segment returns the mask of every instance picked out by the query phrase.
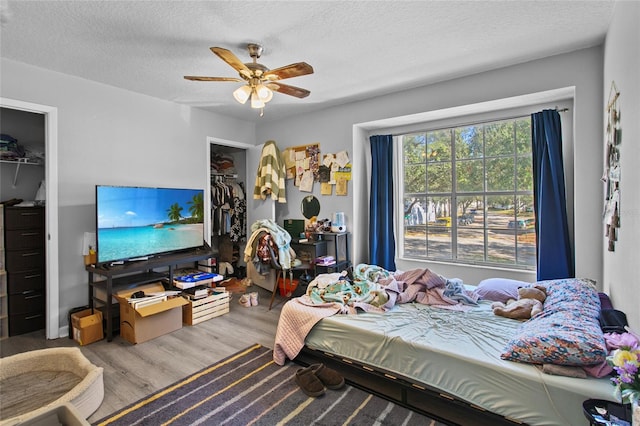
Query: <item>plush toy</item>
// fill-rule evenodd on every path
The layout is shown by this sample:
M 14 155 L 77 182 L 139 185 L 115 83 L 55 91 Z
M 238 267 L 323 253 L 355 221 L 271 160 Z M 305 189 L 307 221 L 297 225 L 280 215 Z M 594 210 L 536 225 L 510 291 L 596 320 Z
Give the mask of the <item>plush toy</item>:
M 529 319 L 542 311 L 543 307 L 543 303 L 546 298 L 546 288 L 542 286 L 538 285 L 531 287 L 518 288 L 518 300 L 510 300 L 505 304 L 501 302 L 494 302 L 491 306 L 493 310 L 494 314 L 505 317 L 518 320 Z

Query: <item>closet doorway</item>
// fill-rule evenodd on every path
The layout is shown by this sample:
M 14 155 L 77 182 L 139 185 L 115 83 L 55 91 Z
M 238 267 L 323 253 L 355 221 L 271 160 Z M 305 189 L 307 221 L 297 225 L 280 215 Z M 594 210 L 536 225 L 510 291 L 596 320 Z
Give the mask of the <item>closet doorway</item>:
M 45 333 L 47 339 L 55 339 L 60 337 L 59 314 L 58 223 L 58 176 L 57 163 L 58 141 L 58 112 L 56 107 L 31 103 L 5 98 L 0 98 L 0 107 L 8 110 L 43 115 L 44 121 L 44 141 L 45 167 L 44 178 L 46 183 L 45 200 L 46 264 L 46 316 Z M 12 179 L 20 179 L 19 170 Z M 16 167 L 15 163 L 2 166 L 5 167 Z
M 205 219 L 205 227 L 208 241 L 216 255 L 219 272 L 226 276 L 235 276 L 242 279 L 246 273 L 246 266 L 243 259 L 244 246 L 249 225 L 247 221 L 247 206 L 250 201 L 252 187 L 248 182 L 248 150 L 256 148 L 252 145 L 209 137 L 207 141 L 208 175 L 205 208 L 209 213 Z

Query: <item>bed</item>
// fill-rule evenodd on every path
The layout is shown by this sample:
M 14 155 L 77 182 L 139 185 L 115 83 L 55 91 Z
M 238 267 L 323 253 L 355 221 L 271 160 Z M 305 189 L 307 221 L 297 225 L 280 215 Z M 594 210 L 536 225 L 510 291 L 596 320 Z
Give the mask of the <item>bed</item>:
M 608 378 L 577 378 L 543 373 L 541 365 L 562 365 L 570 370 L 583 365 L 593 366 L 605 361 L 606 345 L 597 320 L 599 313 L 599 299 L 594 287 L 586 280 L 573 280 L 544 281 L 549 291 L 543 312 L 531 320 L 523 322 L 494 315 L 490 301 L 482 300 L 470 309 L 452 310 L 415 302 L 394 304 L 387 312 L 361 312 L 356 315 L 334 315 L 339 311 L 324 304 L 321 314 L 304 314 L 313 309 L 295 299 L 284 305 L 278 328 L 274 352 L 275 362 L 282 362 L 283 355 L 302 364 L 324 362 L 344 375 L 351 383 L 452 424 L 494 425 L 499 424 L 562 425 L 584 425 L 588 423 L 582 412 L 582 402 L 590 398 L 615 401 L 614 388 Z M 290 333 L 294 328 L 298 332 L 291 350 Z M 296 354 L 296 345 L 302 346 Z

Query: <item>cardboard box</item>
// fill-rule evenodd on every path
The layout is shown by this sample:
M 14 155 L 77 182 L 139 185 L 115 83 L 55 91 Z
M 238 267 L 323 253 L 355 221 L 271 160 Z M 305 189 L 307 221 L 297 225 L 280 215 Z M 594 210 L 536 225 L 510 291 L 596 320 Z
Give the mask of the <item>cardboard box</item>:
M 86 345 L 104 339 L 102 319 L 103 317 L 101 311 L 97 309 L 91 310 L 92 309 L 87 309 L 71 314 L 71 325 L 73 329 L 73 339 L 81 345 Z
M 183 323 L 190 325 L 194 325 L 229 312 L 229 306 L 230 296 L 228 291 L 218 291 L 205 298 L 194 300 L 188 300 L 188 304 L 183 307 Z
M 115 293 L 120 305 L 120 336 L 132 344 L 141 343 L 182 328 L 182 307 L 189 302 L 182 297 L 174 297 L 165 301 L 135 309 L 127 302 L 127 298 L 137 291 L 143 291 L 147 294 L 164 292 L 164 286 L 160 283 L 153 283 L 122 291 Z

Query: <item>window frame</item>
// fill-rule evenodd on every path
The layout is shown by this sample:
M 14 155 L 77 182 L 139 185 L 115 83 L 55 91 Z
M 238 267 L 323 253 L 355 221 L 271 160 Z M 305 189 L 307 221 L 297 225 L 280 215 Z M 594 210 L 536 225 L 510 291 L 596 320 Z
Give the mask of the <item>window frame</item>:
M 418 122 L 376 131 L 376 134 L 391 133 L 394 137 L 394 193 L 396 201 L 395 221 L 396 243 L 396 258 L 404 263 L 424 263 L 447 264 L 453 266 L 480 267 L 488 269 L 511 270 L 515 272 L 535 272 L 536 266 L 471 261 L 466 259 L 461 260 L 457 259 L 423 258 L 407 257 L 404 250 L 404 188 L 403 151 L 398 137 L 405 134 L 431 131 L 439 129 L 460 127 L 495 121 L 505 120 L 528 116 L 543 109 L 573 107 L 571 100 L 565 101 L 560 101 L 561 106 L 545 104 L 536 104 L 500 107 L 499 103 L 494 104 L 495 108 L 478 113 L 453 115 L 449 117 L 441 116 L 437 119 Z M 567 197 L 569 218 L 572 228 L 573 222 L 573 210 L 568 207 L 573 204 L 573 180 L 572 176 L 565 176 L 567 183 Z M 570 138 L 565 138 L 564 143 L 565 147 L 569 146 L 568 155 L 573 156 L 573 147 L 572 130 L 569 134 Z M 565 167 L 565 173 L 573 173 L 572 158 L 569 162 L 565 156 L 565 166 L 568 162 L 571 167 Z M 453 248 L 457 241 L 454 233 L 451 238 L 452 250 L 452 257 L 455 252 Z M 564 124 L 572 127 L 573 123 L 570 116 L 568 122 L 563 122 L 563 133 L 565 133 Z M 519 196 L 518 191 L 512 192 L 507 193 Z M 481 228 L 484 233 L 488 229 L 486 225 Z M 455 199 L 452 186 L 452 203 Z M 496 192 L 492 192 L 488 195 L 500 195 Z M 452 185 L 454 180 L 454 174 L 452 169 Z M 483 188 L 483 196 L 487 194 Z M 487 243 L 483 241 L 486 250 Z
M 497 123 L 513 123 L 517 120 L 529 120 L 529 127 L 531 123 L 531 118 L 529 114 L 480 121 L 471 123 L 467 122 L 454 126 L 431 128 L 405 133 L 396 137 L 400 152 L 397 163 L 399 170 L 399 176 L 403 177 L 402 183 L 404 183 L 405 169 L 406 164 L 403 139 L 405 136 L 424 135 L 431 133 L 440 133 L 449 139 L 448 143 L 450 155 L 442 161 L 434 161 L 425 160 L 424 165 L 428 171 L 430 165 L 435 166 L 442 165 L 446 167 L 450 166 L 450 182 L 449 191 L 429 191 L 429 179 L 427 174 L 425 192 L 405 193 L 405 185 L 399 184 L 399 199 L 403 200 L 403 206 L 406 197 L 423 198 L 427 200 L 440 198 L 447 199 L 450 205 L 450 213 L 444 226 L 448 229 L 451 259 L 431 255 L 428 242 L 424 256 L 410 257 L 415 260 L 439 261 L 495 267 L 505 266 L 516 269 L 535 270 L 535 260 L 533 265 L 522 263 L 517 263 L 518 255 L 518 238 L 514 238 L 513 246 L 516 263 L 506 263 L 492 262 L 488 259 L 491 248 L 491 242 L 488 236 L 490 230 L 499 228 L 488 227 L 487 219 L 483 213 L 484 222 L 481 227 L 475 228 L 476 232 L 482 235 L 482 246 L 483 260 L 461 259 L 458 245 L 461 228 L 459 221 L 451 219 L 458 216 L 458 202 L 465 197 L 482 197 L 484 206 L 489 197 L 497 197 L 506 196 L 516 198 L 524 196 L 533 198 L 533 188 L 525 190 L 517 188 L 518 166 L 519 152 L 517 148 L 516 131 L 514 126 L 511 142 L 513 142 L 512 152 L 506 154 L 487 154 L 486 135 L 484 126 L 491 126 Z M 486 171 L 488 162 L 501 159 L 513 159 L 513 190 L 500 190 L 492 191 L 487 188 Z M 482 138 L 482 156 L 475 158 L 457 158 L 456 134 L 461 128 L 483 126 Z M 462 165 L 467 161 L 481 161 L 483 175 L 482 190 L 459 190 L 457 177 L 457 167 Z M 404 239 L 406 225 L 403 220 L 399 225 L 400 247 L 406 258 Z M 428 235 L 431 227 L 439 228 L 438 219 L 435 224 L 430 226 L 427 221 L 425 229 Z M 531 157 L 529 150 L 524 157 Z M 514 212 L 514 220 L 517 220 L 517 212 Z M 514 229 L 516 235 L 519 229 Z M 421 162 L 414 165 L 421 166 Z

